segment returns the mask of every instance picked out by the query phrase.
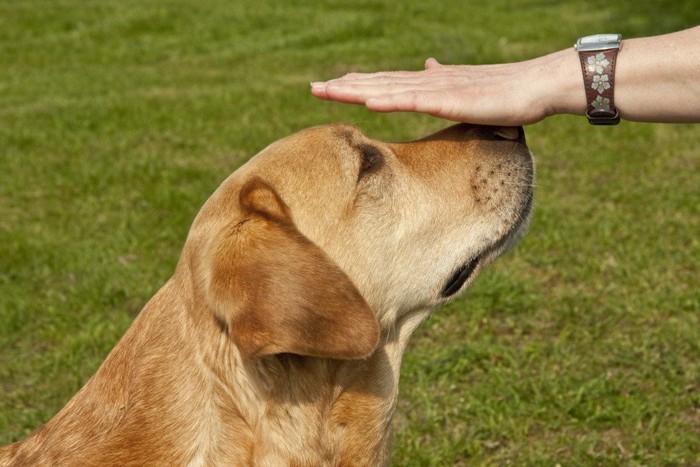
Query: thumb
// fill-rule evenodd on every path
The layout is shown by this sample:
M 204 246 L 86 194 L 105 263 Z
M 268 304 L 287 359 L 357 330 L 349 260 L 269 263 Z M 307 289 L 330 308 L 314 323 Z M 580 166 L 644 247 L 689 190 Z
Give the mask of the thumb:
M 440 67 L 441 65 L 435 58 L 431 57 L 425 61 L 425 65 L 424 65 L 426 70 L 429 69 Z

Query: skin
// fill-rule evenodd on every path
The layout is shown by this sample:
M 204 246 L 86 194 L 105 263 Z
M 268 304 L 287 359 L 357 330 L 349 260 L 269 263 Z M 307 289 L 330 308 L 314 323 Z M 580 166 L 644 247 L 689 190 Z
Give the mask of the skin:
M 363 104 L 373 111 L 384 112 L 404 111 L 425 113 L 442 119 L 490 125 L 524 125 L 538 122 L 549 116 L 560 114 L 585 115 L 586 103 L 578 54 L 573 47 L 547 55 L 522 62 L 491 65 L 443 65 L 431 57 L 425 63 L 425 70 L 370 73 L 352 73 L 331 81 L 311 83 L 311 93 L 321 99 L 346 103 Z M 700 122 L 700 78 L 700 27 L 659 36 L 624 40 L 617 61 L 615 83 L 615 102 L 622 119 L 649 122 Z

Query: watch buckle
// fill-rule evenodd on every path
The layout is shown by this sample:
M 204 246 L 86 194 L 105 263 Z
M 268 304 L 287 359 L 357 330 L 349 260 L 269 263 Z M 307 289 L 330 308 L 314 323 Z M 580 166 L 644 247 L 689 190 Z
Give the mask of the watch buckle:
M 591 125 L 617 125 L 620 121 L 619 111 L 616 108 L 614 114 L 611 115 L 610 113 L 606 112 L 587 111 L 586 114 L 588 120 Z

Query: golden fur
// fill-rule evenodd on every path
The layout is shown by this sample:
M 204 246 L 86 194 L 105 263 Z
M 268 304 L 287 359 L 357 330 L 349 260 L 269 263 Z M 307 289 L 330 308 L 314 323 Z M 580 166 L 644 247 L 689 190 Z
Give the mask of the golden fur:
M 522 235 L 532 204 L 532 161 L 520 129 L 458 125 L 421 140 L 397 145 L 369 139 L 352 126 L 335 125 L 308 129 L 272 144 L 225 180 L 205 204 L 194 221 L 173 276 L 148 303 L 96 373 L 53 419 L 23 440 L 0 449 L 0 465 L 74 465 L 78 466 L 139 465 L 374 466 L 388 464 L 391 434 L 390 425 L 397 398 L 401 358 L 411 333 L 430 311 L 468 286 L 475 274 Z M 448 294 L 446 284 L 465 263 L 471 266 Z

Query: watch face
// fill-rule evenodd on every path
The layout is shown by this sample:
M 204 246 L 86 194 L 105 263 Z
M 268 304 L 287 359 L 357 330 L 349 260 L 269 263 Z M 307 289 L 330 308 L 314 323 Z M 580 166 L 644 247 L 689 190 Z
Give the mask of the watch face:
M 605 50 L 620 47 L 620 42 L 622 38 L 621 34 L 597 34 L 583 37 L 579 39 L 576 45 L 577 50 L 582 51 Z

